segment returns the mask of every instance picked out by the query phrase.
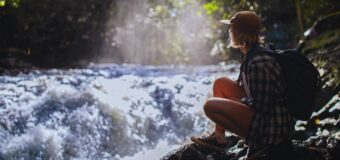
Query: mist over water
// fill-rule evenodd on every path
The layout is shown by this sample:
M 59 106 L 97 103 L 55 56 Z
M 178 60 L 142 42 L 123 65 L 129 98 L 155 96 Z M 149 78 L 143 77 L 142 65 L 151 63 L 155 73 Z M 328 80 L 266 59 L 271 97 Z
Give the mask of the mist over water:
M 114 56 L 115 53 L 110 53 L 110 48 L 103 47 L 104 56 L 103 61 L 108 58 L 122 58 L 124 63 L 141 64 L 212 64 L 217 61 L 209 55 L 211 49 L 213 45 L 211 41 L 212 35 L 211 22 L 207 17 L 203 8 L 198 2 L 194 1 L 189 3 L 181 0 L 173 1 L 173 4 L 162 5 L 170 2 L 163 0 L 156 0 L 151 3 L 146 0 L 134 0 L 130 1 L 122 0 L 118 0 L 116 3 L 117 8 L 114 14 L 108 20 L 107 24 L 107 29 L 111 35 L 112 39 L 111 47 L 115 47 L 119 49 L 119 56 Z M 170 5 L 177 5 L 175 7 Z

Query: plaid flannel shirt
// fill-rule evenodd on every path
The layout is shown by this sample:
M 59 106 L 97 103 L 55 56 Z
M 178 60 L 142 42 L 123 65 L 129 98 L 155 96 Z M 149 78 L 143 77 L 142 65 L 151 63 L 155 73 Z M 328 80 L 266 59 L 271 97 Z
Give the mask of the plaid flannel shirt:
M 279 142 L 284 138 L 287 138 L 294 128 L 294 120 L 289 113 L 285 103 L 285 91 L 286 87 L 281 72 L 281 68 L 274 58 L 264 54 L 258 54 L 249 61 L 247 68 L 241 66 L 241 73 L 247 70 L 245 75 L 251 96 L 244 99 L 244 101 L 255 113 L 249 128 L 247 137 L 246 138 L 246 143 L 250 146 L 251 151 L 255 151 L 270 144 L 275 144 Z

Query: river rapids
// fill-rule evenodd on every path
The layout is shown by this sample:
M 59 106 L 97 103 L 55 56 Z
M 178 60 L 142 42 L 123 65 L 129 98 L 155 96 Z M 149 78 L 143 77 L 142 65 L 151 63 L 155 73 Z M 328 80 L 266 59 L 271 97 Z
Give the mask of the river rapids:
M 211 90 L 214 79 L 220 76 L 227 76 L 233 79 L 237 79 L 238 64 L 233 64 L 221 66 L 182 66 L 178 67 L 170 66 L 149 66 L 109 64 L 105 65 L 92 65 L 85 69 L 75 69 L 61 70 L 57 69 L 41 70 L 33 70 L 27 73 L 22 73 L 15 76 L 6 75 L 0 76 L 0 159 L 87 159 L 140 160 L 158 159 L 173 149 L 186 143 L 191 135 L 196 135 L 208 130 L 213 125 L 204 115 L 202 108 L 205 101 L 211 94 Z

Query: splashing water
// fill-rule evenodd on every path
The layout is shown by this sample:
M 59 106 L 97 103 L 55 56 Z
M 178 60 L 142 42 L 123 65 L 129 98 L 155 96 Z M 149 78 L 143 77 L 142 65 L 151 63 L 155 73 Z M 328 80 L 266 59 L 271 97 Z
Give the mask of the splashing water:
M 15 77 L 5 76 L 0 77 L 1 84 L 0 115 L 0 159 L 126 159 L 151 159 L 146 157 L 159 158 L 175 146 L 183 144 L 191 134 L 199 134 L 208 129 L 211 124 L 202 113 L 202 106 L 209 94 L 213 80 L 218 76 L 226 75 L 236 78 L 237 65 L 219 66 L 191 67 L 186 66 L 177 68 L 167 66 L 155 67 L 150 66 L 146 67 L 127 65 L 104 65 L 90 67 L 86 69 L 33 71 L 27 74 L 22 74 Z

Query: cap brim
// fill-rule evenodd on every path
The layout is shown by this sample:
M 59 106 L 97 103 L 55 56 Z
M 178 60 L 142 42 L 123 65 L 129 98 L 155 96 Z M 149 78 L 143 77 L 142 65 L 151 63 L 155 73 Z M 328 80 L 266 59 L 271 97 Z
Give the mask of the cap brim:
M 221 20 L 218 22 L 229 25 L 231 24 L 230 21 L 230 20 L 224 19 L 226 20 Z

